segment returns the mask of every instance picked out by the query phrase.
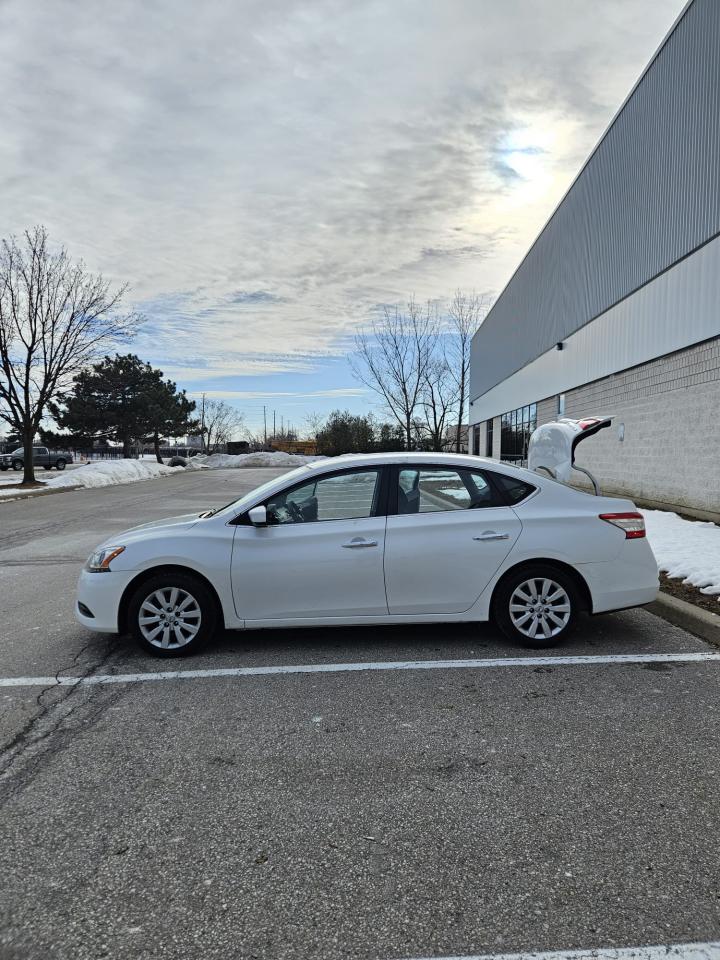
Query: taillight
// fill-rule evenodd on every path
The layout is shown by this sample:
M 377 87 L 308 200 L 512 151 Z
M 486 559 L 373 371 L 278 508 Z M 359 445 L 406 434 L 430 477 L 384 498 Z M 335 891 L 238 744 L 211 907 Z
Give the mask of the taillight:
M 626 539 L 634 539 L 646 537 L 645 521 L 641 513 L 633 512 L 626 513 L 608 513 L 599 515 L 599 518 L 616 526 L 624 531 Z

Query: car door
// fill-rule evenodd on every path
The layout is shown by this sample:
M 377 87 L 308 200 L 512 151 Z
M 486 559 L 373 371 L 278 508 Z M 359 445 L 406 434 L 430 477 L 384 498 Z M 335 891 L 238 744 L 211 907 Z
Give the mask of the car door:
M 265 501 L 269 521 L 266 527 L 257 527 L 241 522 L 236 526 L 232 559 L 232 587 L 237 614 L 251 626 L 253 621 L 284 620 L 317 621 L 330 618 L 357 618 L 387 614 L 383 566 L 386 521 L 384 467 L 345 470 L 304 480 Z
M 486 474 L 481 471 L 436 465 L 399 465 L 393 472 L 390 482 L 385 554 L 385 571 L 388 606 L 390 615 L 423 615 L 458 614 L 467 611 L 476 601 L 512 548 L 521 531 L 520 521 Z

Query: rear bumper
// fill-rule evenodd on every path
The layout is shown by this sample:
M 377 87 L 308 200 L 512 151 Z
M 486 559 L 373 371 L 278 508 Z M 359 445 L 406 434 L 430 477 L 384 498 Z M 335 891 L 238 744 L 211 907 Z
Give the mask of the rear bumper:
M 645 537 L 641 539 L 626 541 L 620 555 L 614 561 L 578 564 L 577 569 L 584 577 L 590 590 L 592 602 L 592 613 L 599 613 L 645 605 L 655 600 L 659 589 L 659 581 L 657 564 L 651 548 Z

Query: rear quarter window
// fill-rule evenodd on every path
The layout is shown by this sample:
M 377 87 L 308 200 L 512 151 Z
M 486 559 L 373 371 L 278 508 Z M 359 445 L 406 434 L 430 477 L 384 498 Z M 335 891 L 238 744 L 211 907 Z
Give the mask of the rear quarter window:
M 503 492 L 509 503 L 514 505 L 519 503 L 525 499 L 537 489 L 535 486 L 521 479 L 503 474 L 494 473 L 493 478 L 497 485 Z

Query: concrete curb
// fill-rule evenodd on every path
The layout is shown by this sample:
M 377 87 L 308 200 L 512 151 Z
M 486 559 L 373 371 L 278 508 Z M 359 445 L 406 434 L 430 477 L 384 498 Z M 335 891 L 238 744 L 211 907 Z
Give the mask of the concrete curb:
M 19 488 L 13 491 L 13 496 L 0 496 L 0 506 L 5 502 L 12 503 L 22 500 L 33 499 L 39 497 L 51 496 L 81 489 L 83 489 L 82 485 L 46 489 L 40 488 L 33 488 L 29 490 L 23 490 Z
M 660 592 L 656 601 L 648 605 L 646 609 L 664 620 L 682 628 L 696 636 L 720 647 L 720 615 L 712 613 L 702 608 L 668 594 Z

